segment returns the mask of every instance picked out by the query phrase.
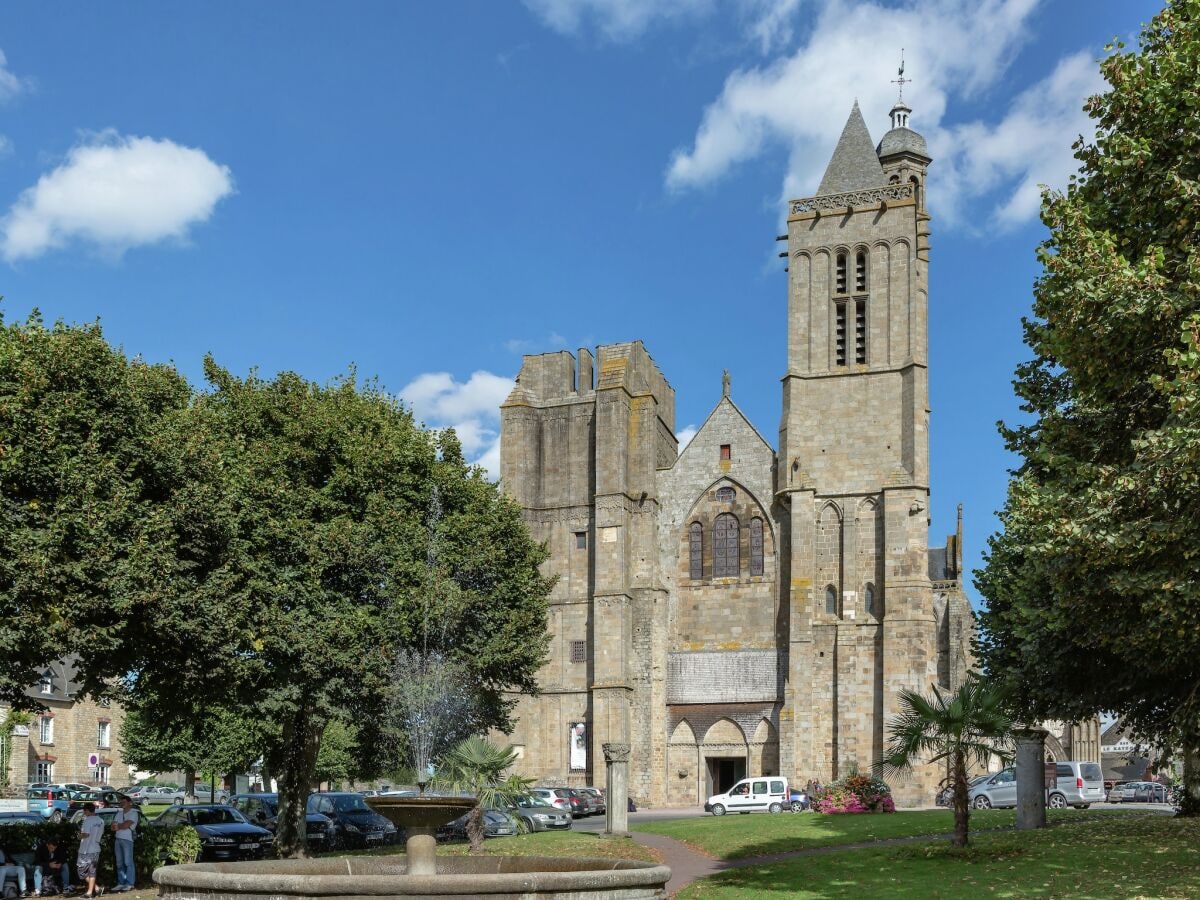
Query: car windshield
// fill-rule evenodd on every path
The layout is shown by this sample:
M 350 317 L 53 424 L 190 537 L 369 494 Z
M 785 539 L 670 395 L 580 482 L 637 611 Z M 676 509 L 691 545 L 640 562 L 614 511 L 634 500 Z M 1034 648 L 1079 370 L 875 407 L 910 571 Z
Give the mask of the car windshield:
M 212 825 L 238 823 L 243 823 L 247 821 L 235 809 L 222 807 L 192 809 L 188 812 L 193 825 Z
M 370 810 L 362 796 L 357 794 L 353 795 L 341 795 L 332 797 L 331 799 L 336 810 L 340 812 L 364 811 L 369 812 Z

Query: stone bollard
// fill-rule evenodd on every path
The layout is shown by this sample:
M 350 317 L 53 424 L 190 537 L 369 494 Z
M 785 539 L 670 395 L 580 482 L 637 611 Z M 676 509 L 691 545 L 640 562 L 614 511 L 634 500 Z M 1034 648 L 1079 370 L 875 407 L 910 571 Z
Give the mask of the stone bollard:
M 1045 740 L 1048 734 L 1047 729 L 1035 728 L 1017 729 L 1014 733 L 1016 744 L 1016 787 L 1017 791 L 1016 826 L 1018 830 L 1046 828 L 1045 749 Z
M 628 764 L 630 752 L 630 744 L 604 743 L 602 747 L 606 764 L 606 834 L 618 836 L 628 836 Z

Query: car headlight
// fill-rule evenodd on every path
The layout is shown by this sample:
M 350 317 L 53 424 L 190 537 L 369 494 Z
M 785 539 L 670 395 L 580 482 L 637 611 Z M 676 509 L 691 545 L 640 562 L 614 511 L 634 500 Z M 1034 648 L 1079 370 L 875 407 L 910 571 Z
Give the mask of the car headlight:
M 347 823 L 344 827 L 346 832 L 356 834 L 361 832 L 360 828 L 353 824 Z

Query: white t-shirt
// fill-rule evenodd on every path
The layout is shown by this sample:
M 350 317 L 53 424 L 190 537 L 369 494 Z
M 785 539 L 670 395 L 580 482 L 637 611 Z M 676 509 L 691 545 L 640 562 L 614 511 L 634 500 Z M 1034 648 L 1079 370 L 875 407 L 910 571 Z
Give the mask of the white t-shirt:
M 83 837 L 80 843 L 78 851 L 81 854 L 99 854 L 101 845 L 101 839 L 104 829 L 104 823 L 102 818 L 94 814 L 85 816 L 80 824 Z
M 115 832 L 115 839 L 131 841 L 135 838 L 135 833 L 138 823 L 138 811 L 135 809 L 131 809 L 127 812 L 122 809 L 117 812 L 114 818 L 114 823 L 119 824 L 123 822 L 128 822 L 132 823 L 132 827 L 128 829 L 120 829 Z

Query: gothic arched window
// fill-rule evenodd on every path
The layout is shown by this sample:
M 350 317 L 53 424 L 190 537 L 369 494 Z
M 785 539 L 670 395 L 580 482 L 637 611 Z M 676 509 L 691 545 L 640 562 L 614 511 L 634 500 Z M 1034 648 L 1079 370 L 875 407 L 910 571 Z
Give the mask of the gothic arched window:
M 703 576 L 703 526 L 698 522 L 693 522 L 689 528 L 689 577 L 693 580 L 700 580 Z
M 875 598 L 875 593 L 873 584 L 868 583 L 865 588 L 864 593 L 864 601 L 865 611 L 869 614 L 874 614 Z
M 713 553 L 713 577 L 737 577 L 739 573 L 740 556 L 739 549 L 739 522 L 733 514 L 723 513 L 716 518 L 714 526 Z
M 750 576 L 763 576 L 764 568 L 763 523 L 761 518 L 756 517 L 751 519 L 749 544 L 750 560 Z
M 837 615 L 837 591 L 833 585 L 827 585 L 825 593 L 826 614 Z

